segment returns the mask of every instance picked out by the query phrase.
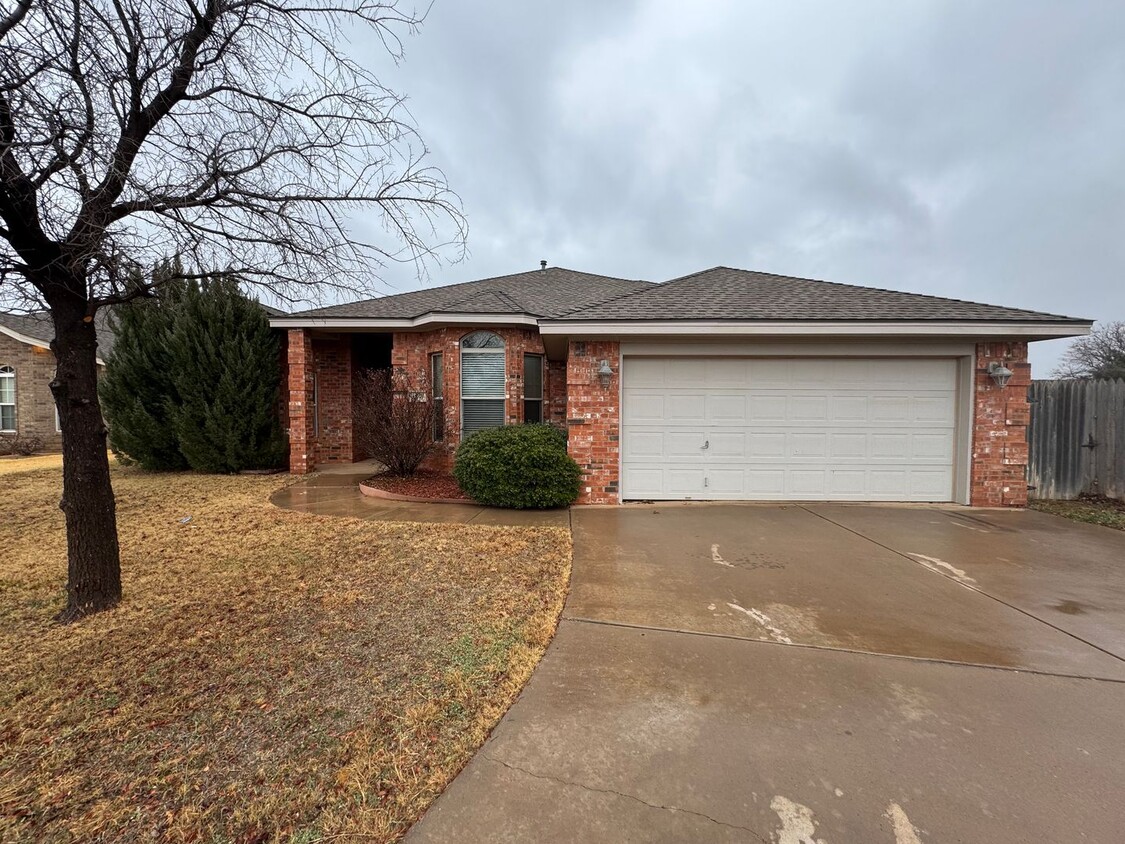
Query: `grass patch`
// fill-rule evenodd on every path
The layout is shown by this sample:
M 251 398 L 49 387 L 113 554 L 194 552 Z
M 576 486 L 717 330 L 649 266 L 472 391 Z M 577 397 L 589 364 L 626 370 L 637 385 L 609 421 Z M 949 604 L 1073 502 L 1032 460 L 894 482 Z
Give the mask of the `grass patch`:
M 1088 498 L 1075 500 L 1031 500 L 1028 506 L 1033 509 L 1061 516 L 1077 521 L 1101 525 L 1125 531 L 1125 502 L 1104 498 Z
M 268 494 L 289 482 L 288 477 L 159 475 L 115 467 L 125 596 L 119 608 L 62 628 L 50 620 L 64 602 L 65 538 L 58 502 L 61 480 L 58 469 L 12 474 L 0 512 L 0 671 L 0 841 L 390 841 L 401 835 L 467 761 L 523 686 L 554 632 L 569 576 L 570 540 L 564 529 L 382 523 L 313 516 L 273 508 Z
M 61 454 L 44 454 L 45 455 L 19 456 L 8 456 L 0 457 L 0 475 L 20 473 L 39 469 L 56 468 L 61 471 L 62 459 Z

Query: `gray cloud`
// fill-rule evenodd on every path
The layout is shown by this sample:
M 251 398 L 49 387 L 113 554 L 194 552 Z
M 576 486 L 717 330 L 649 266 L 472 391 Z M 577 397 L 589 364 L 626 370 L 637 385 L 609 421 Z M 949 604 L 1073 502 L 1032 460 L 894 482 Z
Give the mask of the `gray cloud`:
M 564 4 L 438 0 L 400 67 L 386 69 L 385 80 L 410 96 L 410 107 L 438 163 L 465 202 L 470 227 L 469 260 L 435 270 L 428 284 L 460 281 L 534 267 L 538 260 L 606 274 L 663 279 L 719 263 L 875 286 L 952 296 L 1102 319 L 1124 319 L 1125 215 L 1125 4 L 996 0 L 987 4 L 872 2 L 572 2 Z M 1057 342 L 1036 347 L 1032 361 L 1043 375 L 1062 350 Z M 390 267 L 384 277 L 392 290 L 417 286 L 409 268 Z

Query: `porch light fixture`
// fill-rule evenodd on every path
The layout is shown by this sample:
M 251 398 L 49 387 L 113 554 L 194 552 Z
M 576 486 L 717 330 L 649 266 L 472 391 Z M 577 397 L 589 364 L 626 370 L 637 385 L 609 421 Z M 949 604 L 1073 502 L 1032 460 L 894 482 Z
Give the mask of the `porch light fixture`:
M 1000 362 L 993 361 L 989 363 L 987 371 L 989 375 L 999 387 L 1004 388 L 1014 373 Z
M 603 359 L 600 363 L 597 373 L 600 383 L 603 388 L 607 388 L 613 375 L 613 371 L 609 364 L 608 360 Z

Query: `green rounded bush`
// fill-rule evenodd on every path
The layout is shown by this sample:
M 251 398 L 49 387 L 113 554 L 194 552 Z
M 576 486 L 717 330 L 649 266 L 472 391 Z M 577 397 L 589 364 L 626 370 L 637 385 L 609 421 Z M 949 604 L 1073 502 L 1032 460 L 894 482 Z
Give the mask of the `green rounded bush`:
M 565 434 L 546 423 L 507 426 L 480 431 L 466 438 L 458 448 L 455 458 L 453 474 L 464 492 L 482 504 L 515 509 L 541 509 L 563 507 L 573 502 L 579 494 L 581 471 L 577 463 L 567 454 Z

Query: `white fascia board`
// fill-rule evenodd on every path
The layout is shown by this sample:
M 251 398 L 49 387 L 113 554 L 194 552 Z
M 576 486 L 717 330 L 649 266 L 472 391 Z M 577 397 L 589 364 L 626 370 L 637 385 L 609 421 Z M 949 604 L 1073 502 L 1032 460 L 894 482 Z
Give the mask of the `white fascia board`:
M 49 350 L 50 347 L 48 342 L 28 336 L 0 324 L 0 333 L 8 336 L 22 343 L 36 347 Z
M 50 351 L 50 345 L 48 342 L 28 336 L 0 324 L 0 333 L 10 337 L 18 341 L 34 347 Z M 105 366 L 105 361 L 98 357 L 95 362 L 101 366 Z
M 951 336 L 980 337 L 1028 337 L 1049 338 L 1080 336 L 1090 333 L 1090 324 L 1063 322 L 948 322 L 928 321 L 906 322 L 858 322 L 796 321 L 784 322 L 674 321 L 582 322 L 545 321 L 539 324 L 542 335 L 568 335 L 573 337 L 748 336 L 784 336 L 805 337 L 828 336 L 903 337 Z
M 525 314 L 465 313 L 428 313 L 414 318 L 402 319 L 385 319 L 354 317 L 343 318 L 325 317 L 282 317 L 269 319 L 269 325 L 274 328 L 312 328 L 346 330 L 368 329 L 379 330 L 407 330 L 435 324 L 454 325 L 499 325 L 538 326 L 539 318 Z

